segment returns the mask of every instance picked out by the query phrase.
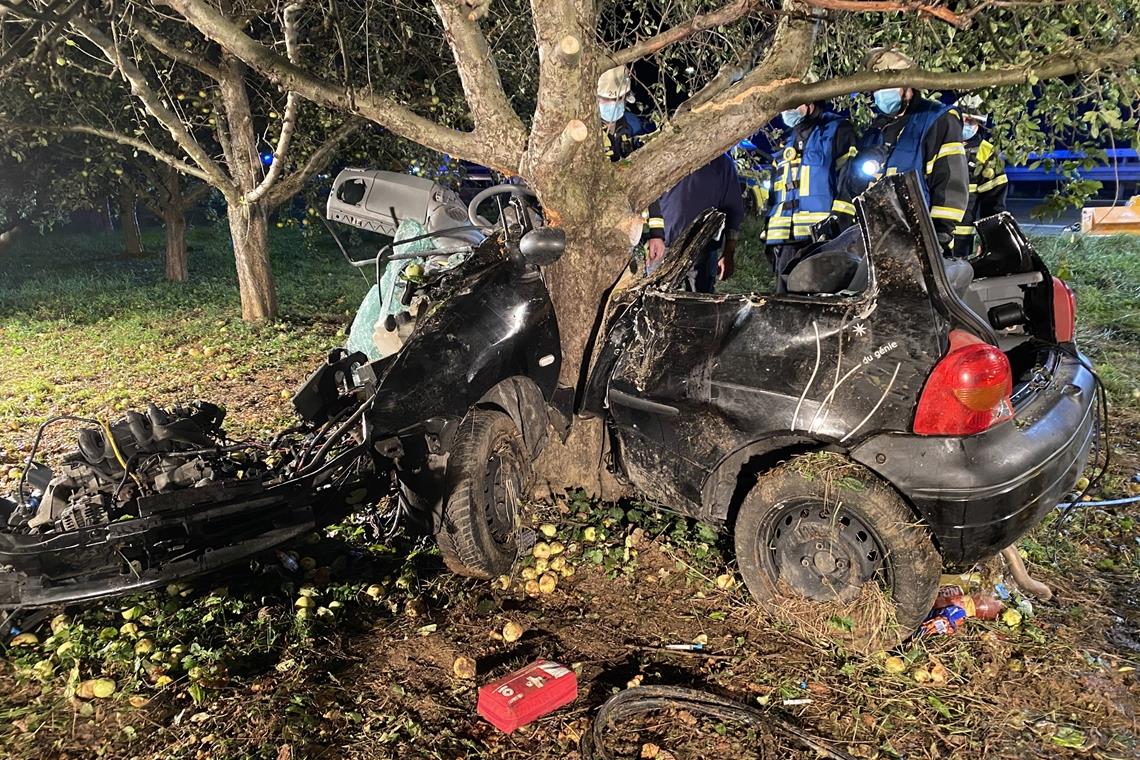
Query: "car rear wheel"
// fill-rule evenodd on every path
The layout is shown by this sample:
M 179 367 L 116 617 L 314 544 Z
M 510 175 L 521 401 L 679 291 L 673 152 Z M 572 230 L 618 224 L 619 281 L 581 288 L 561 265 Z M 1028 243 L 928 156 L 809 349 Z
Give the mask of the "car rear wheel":
M 941 559 L 927 530 L 920 523 L 903 499 L 888 485 L 865 469 L 833 456 L 826 465 L 813 469 L 811 455 L 760 477 L 741 505 L 735 524 L 735 547 L 739 569 L 752 595 L 761 602 L 776 602 L 789 597 L 820 603 L 849 603 L 859 596 L 867 582 L 876 582 L 888 591 L 902 633 L 912 632 L 927 615 L 934 601 L 941 572 Z
M 489 578 L 508 573 L 516 558 L 520 505 L 532 486 L 532 471 L 524 442 L 511 417 L 498 411 L 477 409 L 472 411 L 460 426 L 448 463 L 449 494 L 445 497 L 441 525 L 435 537 L 446 564 L 453 572 L 472 577 Z

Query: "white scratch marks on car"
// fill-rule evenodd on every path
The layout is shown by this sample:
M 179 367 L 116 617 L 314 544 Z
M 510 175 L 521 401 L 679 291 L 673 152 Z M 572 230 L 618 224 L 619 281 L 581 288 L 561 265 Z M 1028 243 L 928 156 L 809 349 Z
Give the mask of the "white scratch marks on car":
M 814 319 L 812 323 L 815 336 L 815 343 L 816 355 L 814 368 L 796 406 L 790 429 L 794 431 L 796 428 L 799 413 L 802 405 L 814 381 L 819 369 L 821 360 L 821 347 L 818 324 Z
M 882 395 L 879 400 L 865 417 L 850 431 L 840 440 L 841 443 L 845 442 L 866 423 L 878 410 L 885 400 L 898 376 L 901 365 L 900 361 L 896 366 L 891 378 L 884 390 Z

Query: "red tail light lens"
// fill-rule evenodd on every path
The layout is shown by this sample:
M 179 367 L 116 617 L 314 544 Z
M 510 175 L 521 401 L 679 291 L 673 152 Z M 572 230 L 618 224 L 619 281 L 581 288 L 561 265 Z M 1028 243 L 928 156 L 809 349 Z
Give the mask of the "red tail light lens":
M 1053 305 L 1055 332 L 1054 338 L 1059 343 L 1068 343 L 1073 341 L 1075 332 L 1075 296 L 1071 288 L 1061 279 L 1053 276 Z
M 928 379 L 920 397 L 914 424 L 914 432 L 923 435 L 972 435 L 986 430 L 996 423 L 1012 418 L 1012 373 L 1007 357 L 997 348 L 961 331 L 953 331 L 951 335 L 951 350 L 936 365 Z

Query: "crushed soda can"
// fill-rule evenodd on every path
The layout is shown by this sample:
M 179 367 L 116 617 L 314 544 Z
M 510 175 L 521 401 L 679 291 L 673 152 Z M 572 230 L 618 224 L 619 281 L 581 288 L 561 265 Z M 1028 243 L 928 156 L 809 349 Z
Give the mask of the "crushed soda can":
M 921 625 L 918 632 L 919 637 L 924 637 L 938 635 L 953 635 L 964 624 L 967 617 L 967 612 L 963 607 L 952 605 L 941 609 L 932 611 L 930 615 Z

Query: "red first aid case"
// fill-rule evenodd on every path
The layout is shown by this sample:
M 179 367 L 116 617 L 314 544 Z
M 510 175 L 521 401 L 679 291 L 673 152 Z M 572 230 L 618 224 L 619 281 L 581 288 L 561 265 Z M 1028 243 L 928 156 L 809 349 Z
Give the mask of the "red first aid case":
M 477 710 L 479 714 L 503 732 L 509 733 L 522 726 L 573 701 L 577 695 L 577 680 L 574 672 L 561 664 L 541 659 L 479 688 Z

